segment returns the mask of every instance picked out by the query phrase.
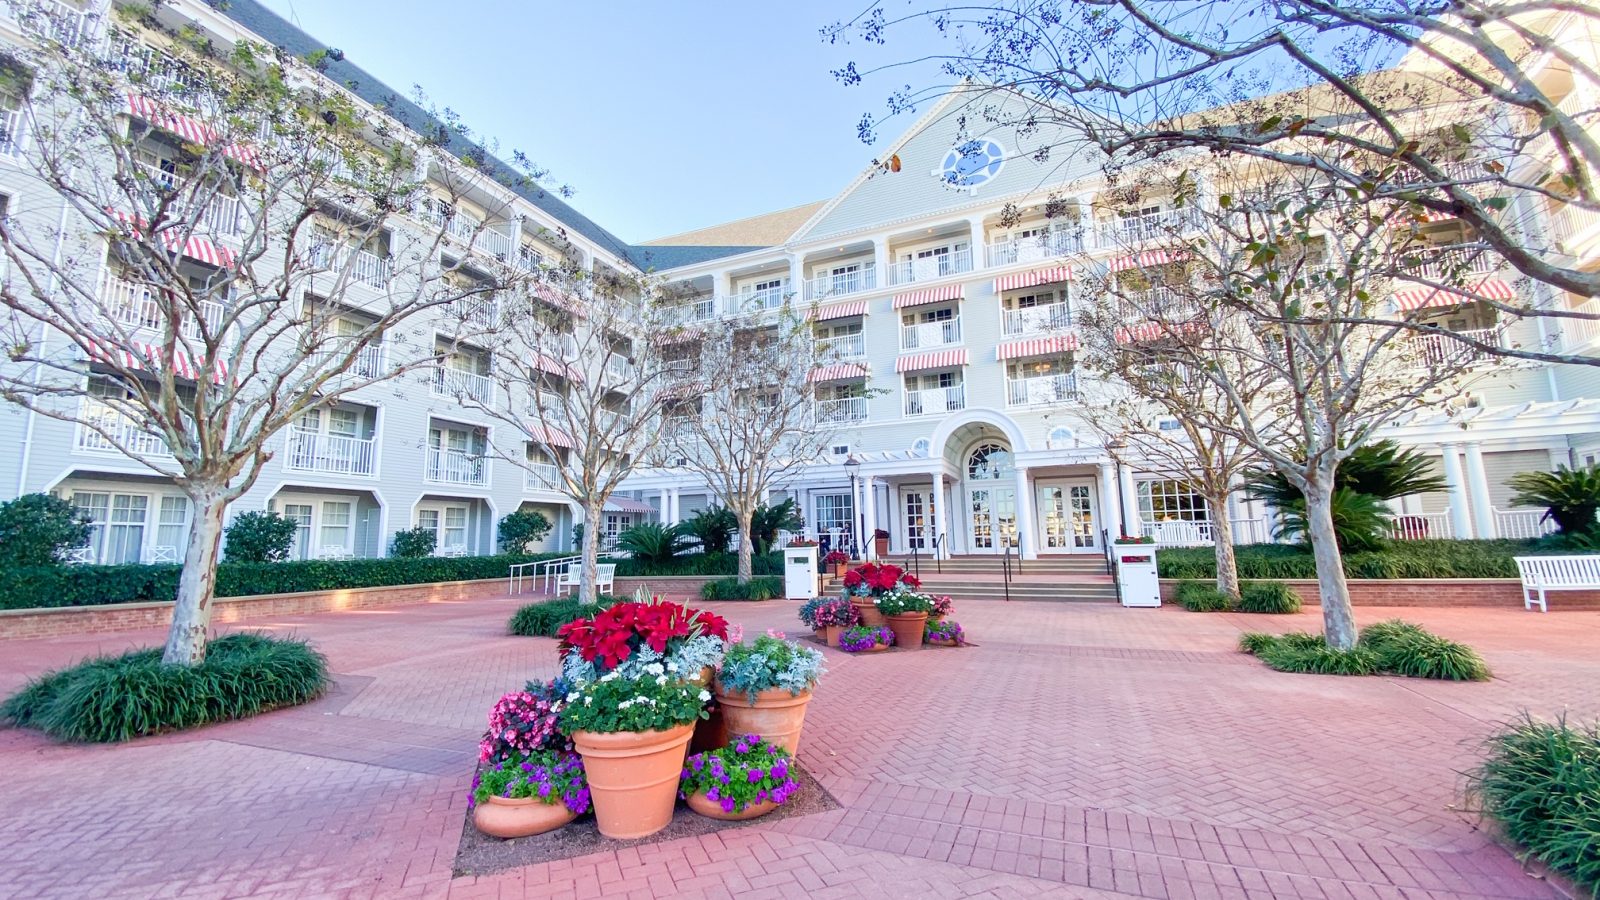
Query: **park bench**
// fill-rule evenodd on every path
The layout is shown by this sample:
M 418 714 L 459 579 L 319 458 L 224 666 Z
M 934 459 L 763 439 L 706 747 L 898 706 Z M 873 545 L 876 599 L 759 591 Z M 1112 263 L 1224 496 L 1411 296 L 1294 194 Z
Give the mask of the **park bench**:
M 1564 590 L 1600 590 L 1600 555 L 1563 555 L 1514 557 L 1519 570 L 1526 609 L 1537 604 L 1541 612 L 1547 612 L 1546 592 Z

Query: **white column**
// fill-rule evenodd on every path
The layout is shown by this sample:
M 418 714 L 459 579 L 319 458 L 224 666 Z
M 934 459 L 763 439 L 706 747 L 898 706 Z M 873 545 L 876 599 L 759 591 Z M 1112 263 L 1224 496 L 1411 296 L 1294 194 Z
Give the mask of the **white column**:
M 1481 445 L 1476 441 L 1464 443 L 1466 470 L 1465 474 L 1470 495 L 1475 533 L 1478 539 L 1491 539 L 1497 536 L 1488 483 L 1485 470 Z
M 731 273 L 724 271 L 715 273 L 713 277 L 714 310 L 719 314 L 725 313 L 732 310 L 733 284 Z
M 1117 482 L 1114 463 L 1099 463 L 1098 468 L 1098 503 L 1101 526 L 1112 541 L 1122 533 L 1122 512 L 1118 499 Z M 1096 535 L 1097 542 L 1101 539 Z
M 984 268 L 985 231 L 983 218 L 980 216 L 969 219 L 971 257 L 972 255 L 972 269 L 976 270 Z
M 1142 533 L 1142 524 L 1138 507 L 1132 469 L 1125 465 L 1120 467 L 1119 480 L 1119 502 L 1122 521 L 1122 533 L 1136 537 Z
M 880 288 L 888 286 L 890 282 L 890 268 L 892 261 L 889 251 L 887 238 L 878 237 L 873 239 L 876 286 Z
M 1441 445 L 1443 471 L 1446 479 L 1450 501 L 1450 518 L 1454 539 L 1471 539 L 1473 535 L 1469 513 L 1469 499 L 1457 447 L 1454 443 L 1446 443 Z
M 816 524 L 815 511 L 813 505 L 813 489 L 807 486 L 802 493 L 801 508 L 800 513 L 806 524 L 805 529 L 807 537 L 812 540 L 816 540 L 820 537 Z
M 945 505 L 943 490 L 943 475 L 942 468 L 936 468 L 931 473 L 932 487 L 931 491 L 932 515 L 932 528 L 931 539 L 937 543 L 945 531 L 944 523 Z M 940 542 L 939 547 L 942 554 L 947 548 Z
M 864 522 L 862 539 L 865 545 L 862 558 L 869 559 L 873 558 L 875 544 L 873 540 L 873 536 L 878 527 L 875 482 L 870 478 L 865 478 L 863 487 L 864 501 Z
M 794 295 L 794 301 L 798 303 L 804 300 L 804 269 L 799 255 L 789 256 L 789 263 L 790 271 L 788 292 Z
M 1018 465 L 1015 469 L 1016 493 L 1016 525 L 1019 537 L 1019 554 L 1022 559 L 1029 560 L 1037 558 L 1037 540 L 1034 523 L 1034 498 L 1027 468 Z

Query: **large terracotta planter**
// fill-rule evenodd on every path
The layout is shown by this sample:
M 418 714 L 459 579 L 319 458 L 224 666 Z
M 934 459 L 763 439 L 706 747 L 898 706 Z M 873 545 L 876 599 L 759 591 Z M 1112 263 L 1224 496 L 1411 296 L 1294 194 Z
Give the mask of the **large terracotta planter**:
M 809 690 L 797 696 L 784 689 L 774 689 L 758 692 L 753 707 L 747 694 L 729 694 L 719 681 L 714 689 L 717 702 L 722 711 L 727 734 L 732 739 L 745 734 L 756 734 L 769 743 L 787 750 L 792 756 L 797 755 L 807 705 L 812 695 Z
M 875 627 L 887 624 L 885 616 L 877 610 L 875 603 L 871 597 L 857 598 L 852 597 L 851 604 L 856 610 L 860 618 L 860 624 L 867 627 Z
M 473 817 L 475 827 L 486 835 L 506 839 L 532 836 L 556 829 L 569 823 L 577 816 L 563 802 L 548 804 L 536 797 L 513 799 L 492 796 L 475 806 Z
M 686 799 L 687 804 L 694 812 L 710 818 L 727 821 L 743 821 L 763 816 L 777 809 L 779 804 L 770 800 L 749 806 L 741 812 L 726 813 L 718 802 L 710 800 L 702 790 L 688 795 Z
M 693 731 L 693 722 L 662 731 L 607 733 L 577 731 L 571 734 L 576 750 L 582 757 L 599 830 L 604 836 L 624 839 L 644 837 L 658 832 L 671 822 L 679 778 Z
M 886 558 L 889 554 L 889 538 L 885 537 L 874 537 L 874 551 L 876 556 L 879 560 Z
M 846 629 L 846 626 L 826 626 L 823 628 L 825 644 L 830 647 L 838 648 L 842 634 Z
M 886 616 L 889 628 L 895 633 L 895 645 L 908 650 L 919 650 L 922 645 L 928 614 L 919 612 Z

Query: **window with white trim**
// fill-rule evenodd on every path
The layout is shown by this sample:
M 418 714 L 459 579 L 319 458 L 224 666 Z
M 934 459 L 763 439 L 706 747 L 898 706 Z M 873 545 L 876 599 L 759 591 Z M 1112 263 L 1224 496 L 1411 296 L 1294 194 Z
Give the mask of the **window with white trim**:
M 187 497 L 174 495 L 161 496 L 157 522 L 156 546 L 173 548 L 176 556 L 181 559 L 187 543 L 189 503 Z
M 320 534 L 320 546 L 324 548 L 333 547 L 349 550 L 352 546 L 353 504 L 349 501 L 324 501 L 322 505 L 322 518 Z
M 150 498 L 146 495 L 116 494 L 101 492 L 74 492 L 71 503 L 89 517 L 91 531 L 88 545 L 95 560 L 103 564 L 140 563 Z
M 436 509 L 418 509 L 416 518 L 417 526 L 433 534 L 436 549 L 440 547 L 440 512 Z
M 313 514 L 313 506 L 308 503 L 285 503 L 281 515 L 296 522 L 296 530 L 291 547 L 292 558 L 305 560 L 312 558 L 311 547 L 311 534 Z
M 1141 521 L 1151 523 L 1179 521 L 1190 522 L 1211 522 L 1211 512 L 1207 501 L 1190 482 L 1176 479 L 1155 479 L 1137 482 L 1136 487 L 1137 499 Z
M 813 495 L 813 504 L 815 508 L 815 520 L 819 535 L 839 530 L 847 533 L 851 531 L 851 526 L 854 516 L 852 497 L 848 491 L 836 493 L 818 493 Z
M 443 544 L 445 548 L 465 547 L 467 543 L 467 508 L 460 506 L 446 506 L 444 510 Z

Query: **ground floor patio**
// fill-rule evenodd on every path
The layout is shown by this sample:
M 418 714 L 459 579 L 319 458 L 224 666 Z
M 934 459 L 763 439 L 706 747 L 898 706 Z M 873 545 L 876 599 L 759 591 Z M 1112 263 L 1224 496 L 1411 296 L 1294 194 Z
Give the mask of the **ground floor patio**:
M 5 861 L 0 896 L 905 897 L 1560 897 L 1554 886 L 1529 875 L 1460 808 L 1460 777 L 1490 727 L 1522 710 L 1587 719 L 1600 713 L 1600 613 L 1412 609 L 1402 614 L 1481 649 L 1497 676 L 1487 685 L 1278 675 L 1233 650 L 1242 629 L 1317 628 L 1315 614 L 1270 618 L 1081 604 L 958 602 L 958 616 L 978 647 L 854 658 L 828 650 L 830 672 L 811 707 L 800 759 L 842 806 L 826 812 L 511 871 L 488 878 L 452 877 L 477 740 L 487 709 L 502 692 L 555 671 L 554 641 L 503 635 L 514 600 L 494 599 L 315 615 L 251 624 L 310 637 L 329 655 L 338 688 L 318 703 L 245 721 L 116 747 L 66 747 L 14 729 L 0 732 L 0 843 Z M 31 672 L 159 638 L 148 633 L 9 642 L 0 647 L 0 690 L 9 693 Z M 794 603 L 718 605 L 748 632 L 793 626 Z M 1358 609 L 1364 623 L 1398 611 Z

